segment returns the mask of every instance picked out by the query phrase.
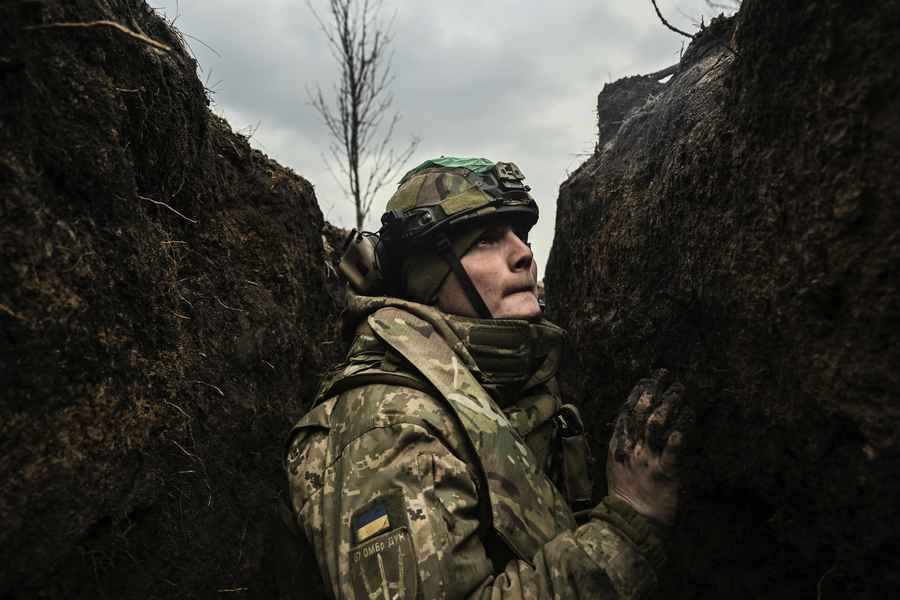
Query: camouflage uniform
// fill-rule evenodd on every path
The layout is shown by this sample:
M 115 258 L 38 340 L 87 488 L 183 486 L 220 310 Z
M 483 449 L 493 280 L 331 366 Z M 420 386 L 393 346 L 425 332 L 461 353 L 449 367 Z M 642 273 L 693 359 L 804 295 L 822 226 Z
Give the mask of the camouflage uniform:
M 558 365 L 562 331 L 547 322 L 470 319 L 447 315 L 430 306 L 396 299 L 354 296 L 349 308 L 360 321 L 346 362 L 322 385 L 317 406 L 295 426 L 288 443 L 286 463 L 293 507 L 299 527 L 314 550 L 324 579 L 334 598 L 639 598 L 655 586 L 656 572 L 663 559 L 658 530 L 622 502 L 607 498 L 591 511 L 589 521 L 579 527 L 559 487 L 550 481 L 568 468 L 558 459 L 568 441 L 559 435 L 560 402 L 554 378 Z M 570 498 L 584 495 L 584 489 L 566 489 Z M 577 474 L 562 481 L 579 481 Z

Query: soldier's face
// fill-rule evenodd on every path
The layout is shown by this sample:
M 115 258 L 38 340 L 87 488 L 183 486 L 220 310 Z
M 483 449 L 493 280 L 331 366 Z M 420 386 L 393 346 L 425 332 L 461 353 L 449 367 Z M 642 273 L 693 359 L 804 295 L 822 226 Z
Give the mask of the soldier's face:
M 540 312 L 537 296 L 537 267 L 530 247 L 526 244 L 509 224 L 497 224 L 490 227 L 473 247 L 461 258 L 461 262 L 494 318 L 528 318 L 537 316 Z M 464 316 L 479 317 L 452 271 L 437 293 L 438 307 L 445 312 Z

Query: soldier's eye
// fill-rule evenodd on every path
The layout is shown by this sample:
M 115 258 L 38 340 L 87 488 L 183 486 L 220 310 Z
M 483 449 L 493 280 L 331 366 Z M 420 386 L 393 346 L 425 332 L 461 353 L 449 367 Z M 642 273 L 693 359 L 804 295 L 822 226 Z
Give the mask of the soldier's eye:
M 478 240 L 477 245 L 481 247 L 486 247 L 494 245 L 502 239 L 503 235 L 501 231 L 492 228 L 487 230 Z
M 481 247 L 488 247 L 496 244 L 498 240 L 496 238 L 489 236 L 483 236 L 478 240 L 477 245 Z

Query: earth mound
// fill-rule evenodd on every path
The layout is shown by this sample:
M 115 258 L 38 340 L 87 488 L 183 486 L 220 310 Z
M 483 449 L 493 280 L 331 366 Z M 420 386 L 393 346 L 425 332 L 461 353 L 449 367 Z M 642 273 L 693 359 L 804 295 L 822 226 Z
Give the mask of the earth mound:
M 279 462 L 284 436 L 315 391 L 319 374 L 331 359 L 328 322 L 334 319 L 322 242 L 323 219 L 310 183 L 255 150 L 209 110 L 207 95 L 178 33 L 140 0 L 43 1 L 21 0 L 0 5 L 0 386 L 2 390 L 0 530 L 0 597 L 211 597 L 225 590 L 275 597 L 279 563 L 295 562 L 276 508 L 285 483 Z
M 693 40 L 676 73 L 666 84 L 634 77 L 607 85 L 598 97 L 599 137 L 595 152 L 561 187 L 554 243 L 545 280 L 551 316 L 570 332 L 571 356 L 563 377 L 569 394 L 590 417 L 595 447 L 607 444 L 613 415 L 633 384 L 655 367 L 670 367 L 689 386 L 698 416 L 695 452 L 687 461 L 687 509 L 677 528 L 661 598 L 886 598 L 900 594 L 900 530 L 896 500 L 900 491 L 900 377 L 900 311 L 897 306 L 900 268 L 900 117 L 895 104 L 900 92 L 900 2 L 865 5 L 848 0 L 804 3 L 746 0 L 736 18 L 716 20 Z

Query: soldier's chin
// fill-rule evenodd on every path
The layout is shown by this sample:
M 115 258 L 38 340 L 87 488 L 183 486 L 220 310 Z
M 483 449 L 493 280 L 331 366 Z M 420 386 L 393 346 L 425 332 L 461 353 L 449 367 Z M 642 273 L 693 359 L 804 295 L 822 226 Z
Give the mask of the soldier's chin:
M 541 312 L 537 297 L 533 292 L 526 290 L 507 295 L 503 298 L 500 306 L 493 316 L 497 318 L 526 319 L 538 316 Z

